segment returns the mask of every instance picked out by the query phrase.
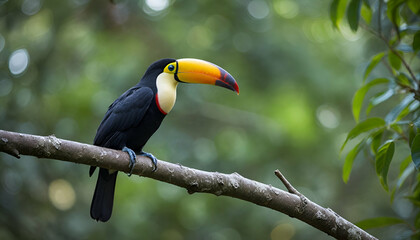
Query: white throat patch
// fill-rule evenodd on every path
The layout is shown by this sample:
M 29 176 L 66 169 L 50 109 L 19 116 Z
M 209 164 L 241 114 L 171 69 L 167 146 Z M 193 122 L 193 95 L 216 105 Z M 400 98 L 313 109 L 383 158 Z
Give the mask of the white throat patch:
M 175 103 L 176 99 L 176 90 L 178 83 L 179 82 L 174 79 L 174 74 L 165 73 L 165 72 L 158 75 L 156 82 L 158 98 L 158 103 L 160 107 L 165 113 L 169 113 L 173 107 Z

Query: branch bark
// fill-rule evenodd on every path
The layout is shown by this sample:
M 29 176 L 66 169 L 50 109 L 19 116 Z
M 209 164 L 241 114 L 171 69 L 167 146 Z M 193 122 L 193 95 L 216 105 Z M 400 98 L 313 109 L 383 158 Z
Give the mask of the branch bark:
M 219 196 L 228 196 L 246 201 L 272 209 L 303 221 L 337 239 L 377 239 L 366 232 L 340 216 L 331 209 L 321 207 L 298 192 L 284 177 L 279 171 L 275 173 L 286 186 L 290 192 L 284 191 L 269 185 L 245 178 L 237 173 L 227 174 L 198 170 L 180 165 L 158 160 L 158 171 L 152 172 L 153 167 L 149 158 L 137 156 L 137 162 L 133 170 L 133 174 L 158 180 L 184 188 L 191 194 L 196 192 L 209 193 Z M 43 158 L 54 159 L 112 169 L 128 173 L 129 156 L 124 152 L 57 138 L 53 135 L 49 136 L 39 136 L 12 132 L 0 130 L 0 151 L 18 157 L 22 154 Z

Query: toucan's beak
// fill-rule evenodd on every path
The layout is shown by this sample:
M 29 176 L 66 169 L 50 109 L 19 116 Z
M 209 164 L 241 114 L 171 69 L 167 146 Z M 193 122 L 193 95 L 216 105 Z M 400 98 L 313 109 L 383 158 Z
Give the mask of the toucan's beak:
M 220 67 L 212 63 L 203 60 L 188 58 L 177 60 L 178 67 L 177 68 L 177 72 L 175 73 L 175 77 L 179 82 L 196 83 L 209 84 L 224 87 L 233 91 L 239 94 L 239 90 L 238 85 L 235 80 L 230 74 Z

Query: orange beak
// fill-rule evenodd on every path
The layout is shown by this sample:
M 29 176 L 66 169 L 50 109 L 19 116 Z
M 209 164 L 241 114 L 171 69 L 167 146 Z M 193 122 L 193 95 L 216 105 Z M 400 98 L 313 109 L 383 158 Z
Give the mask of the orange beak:
M 219 86 L 232 90 L 239 94 L 239 88 L 237 83 L 233 77 L 226 71 L 222 68 L 212 63 L 203 60 L 188 58 L 177 60 L 178 68 L 177 66 L 177 71 L 175 74 L 175 79 L 181 82 L 207 84 Z

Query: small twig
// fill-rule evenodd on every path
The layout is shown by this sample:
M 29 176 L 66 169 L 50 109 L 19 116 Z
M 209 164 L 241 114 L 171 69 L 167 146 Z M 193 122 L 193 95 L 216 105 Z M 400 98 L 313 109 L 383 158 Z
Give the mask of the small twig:
M 302 194 L 293 187 L 290 183 L 278 169 L 276 171 L 275 169 L 275 174 L 281 181 L 287 189 L 289 193 L 299 196 L 300 200 L 300 203 L 298 207 L 297 205 L 297 211 L 302 213 L 305 209 L 308 203 L 308 199 Z
M 393 48 L 388 44 L 387 44 L 391 51 L 399 58 L 400 58 L 400 59 L 402 63 L 405 67 L 411 76 L 413 80 L 417 83 L 420 83 L 420 82 L 416 77 L 414 73 L 409 65 L 406 61 L 401 55 L 398 51 Z
M 381 34 L 377 32 L 368 26 L 364 24 L 360 24 L 361 27 L 367 31 L 381 39 L 392 53 L 396 55 L 401 61 L 401 62 L 404 66 L 410 75 L 413 80 L 420 85 L 420 80 L 417 79 L 409 64 L 407 62 L 395 48 L 389 44 L 388 40 Z
M 275 174 L 281 181 L 287 189 L 289 192 L 290 193 L 297 195 L 303 195 L 295 189 L 288 181 L 281 172 L 277 169 L 276 171 L 275 169 Z

